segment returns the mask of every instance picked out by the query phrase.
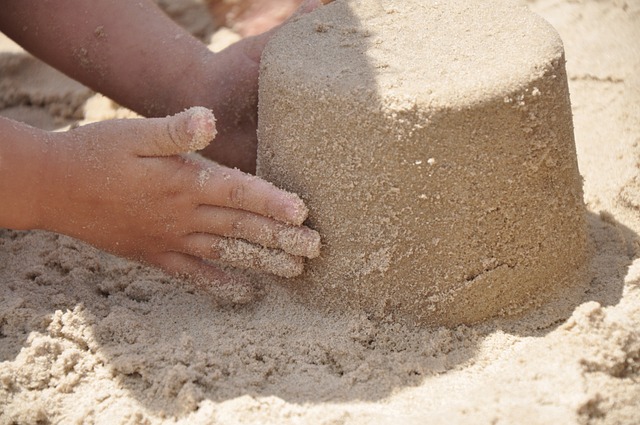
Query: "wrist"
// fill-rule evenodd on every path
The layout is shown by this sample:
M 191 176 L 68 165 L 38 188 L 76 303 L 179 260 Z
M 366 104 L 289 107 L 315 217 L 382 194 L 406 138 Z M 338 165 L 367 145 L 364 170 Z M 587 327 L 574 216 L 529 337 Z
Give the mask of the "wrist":
M 0 118 L 0 125 L 2 137 L 0 141 L 0 199 L 2 199 L 2 208 L 0 208 L 0 227 L 10 228 L 18 230 L 27 230 L 41 228 L 42 220 L 42 194 L 47 191 L 44 185 L 47 180 L 45 175 L 47 166 L 47 132 L 19 123 Z
M 256 52 L 255 45 L 259 44 L 261 38 L 251 37 L 239 41 L 216 53 L 209 51 L 184 69 L 174 85 L 174 92 L 166 103 L 168 114 L 176 113 L 193 106 L 201 106 L 211 109 L 217 117 L 226 115 L 233 116 L 237 115 L 236 109 L 244 107 L 245 98 L 257 93 L 260 54 Z

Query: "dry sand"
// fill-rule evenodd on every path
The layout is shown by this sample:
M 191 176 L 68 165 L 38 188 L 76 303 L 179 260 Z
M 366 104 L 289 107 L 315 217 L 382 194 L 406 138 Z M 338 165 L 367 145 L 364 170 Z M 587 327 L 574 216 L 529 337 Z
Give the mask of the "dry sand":
M 323 235 L 323 254 L 308 263 L 304 275 L 281 282 L 309 304 L 357 310 L 371 318 L 450 326 L 477 323 L 489 317 L 519 313 L 539 306 L 560 290 L 575 290 L 588 280 L 585 265 L 589 259 L 581 176 L 578 171 L 562 42 L 554 29 L 524 4 L 495 0 L 486 8 L 484 0 L 448 0 L 446 4 L 421 0 L 341 0 L 289 25 L 273 38 L 263 53 L 260 78 L 257 174 L 305 199 L 310 210 L 309 224 Z
M 594 276 L 585 294 L 561 300 L 520 319 L 452 329 L 416 329 L 394 324 L 377 325 L 363 316 L 315 311 L 293 302 L 281 287 L 264 284 L 261 300 L 241 307 L 218 307 L 210 300 L 188 291 L 160 273 L 105 254 L 69 238 L 42 232 L 0 232 L 0 423 L 394 423 L 423 423 L 634 424 L 640 420 L 640 74 L 640 1 L 538 0 L 528 4 L 557 28 L 565 43 L 579 164 L 595 250 L 591 265 Z M 45 68 L 3 39 L 0 43 L 0 113 L 46 128 L 60 128 L 78 119 L 79 110 L 87 122 L 132 114 Z

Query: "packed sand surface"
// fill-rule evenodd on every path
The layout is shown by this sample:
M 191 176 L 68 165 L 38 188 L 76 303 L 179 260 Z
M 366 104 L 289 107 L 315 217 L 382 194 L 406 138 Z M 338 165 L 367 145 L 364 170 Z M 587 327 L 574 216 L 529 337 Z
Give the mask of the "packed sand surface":
M 257 174 L 305 199 L 310 209 L 309 224 L 323 235 L 323 255 L 307 264 L 307 273 L 284 282 L 307 304 L 352 309 L 375 319 L 448 326 L 477 323 L 489 317 L 517 314 L 537 307 L 561 290 L 584 290 L 589 249 L 581 178 L 577 164 L 563 49 L 557 32 L 524 4 L 514 6 L 513 0 L 494 0 L 490 9 L 482 2 L 452 0 L 444 4 L 419 0 L 342 0 L 288 25 L 270 42 L 263 55 L 260 78 Z
M 203 424 L 207 423 L 350 424 L 380 423 L 487 424 L 635 424 L 640 422 L 640 73 L 640 0 L 539 0 L 526 3 L 558 30 L 565 47 L 579 170 L 584 178 L 584 197 L 593 252 L 589 265 L 592 278 L 584 291 L 551 301 L 521 317 L 452 328 L 416 328 L 397 323 L 380 324 L 363 315 L 297 303 L 287 288 L 256 278 L 261 298 L 242 306 L 223 306 L 157 271 L 107 255 L 70 238 L 49 233 L 0 230 L 0 424 L 93 423 Z M 5 39 L 0 39 L 0 114 L 48 129 L 63 129 L 68 125 L 134 115 L 45 67 Z M 171 14 L 208 43 L 211 30 L 203 24 L 197 1 L 168 2 Z M 211 42 L 218 46 L 235 35 L 226 31 L 215 33 Z

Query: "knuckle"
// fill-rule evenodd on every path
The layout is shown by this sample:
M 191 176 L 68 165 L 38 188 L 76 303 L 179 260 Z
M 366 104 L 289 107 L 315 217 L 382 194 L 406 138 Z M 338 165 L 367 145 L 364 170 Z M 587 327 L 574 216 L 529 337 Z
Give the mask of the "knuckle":
M 246 220 L 243 218 L 234 214 L 228 218 L 224 227 L 223 234 L 226 237 L 230 237 L 234 238 L 241 237 L 246 228 Z
M 231 188 L 229 195 L 229 200 L 232 206 L 241 207 L 244 205 L 246 194 L 246 185 L 243 183 L 241 183 Z
M 244 226 L 244 220 L 241 218 L 236 218 L 231 221 L 231 232 L 234 236 L 241 232 L 243 230 Z
M 170 142 L 169 146 L 171 147 L 171 150 L 176 150 L 174 151 L 179 152 L 183 149 L 182 144 L 179 136 L 177 127 L 173 125 L 171 121 L 167 119 L 166 126 L 166 133 Z M 157 141 L 158 148 L 160 149 L 164 148 L 161 145 L 160 141 Z M 163 150 L 158 150 L 161 152 Z

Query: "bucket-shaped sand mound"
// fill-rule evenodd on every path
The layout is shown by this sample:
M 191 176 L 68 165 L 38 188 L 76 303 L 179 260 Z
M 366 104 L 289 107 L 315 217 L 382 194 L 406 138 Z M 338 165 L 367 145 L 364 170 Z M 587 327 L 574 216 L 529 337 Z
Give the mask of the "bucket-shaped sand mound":
M 354 309 L 374 318 L 441 325 L 476 322 L 496 315 L 513 314 L 532 308 L 564 288 L 582 282 L 587 249 L 581 179 L 577 166 L 562 43 L 553 28 L 519 3 L 503 1 L 339 0 L 285 27 L 271 42 L 263 55 L 260 85 L 258 174 L 280 186 L 301 195 L 311 209 L 309 225 L 322 233 L 323 255 L 309 262 L 302 277 L 281 281 L 306 303 L 332 309 Z

